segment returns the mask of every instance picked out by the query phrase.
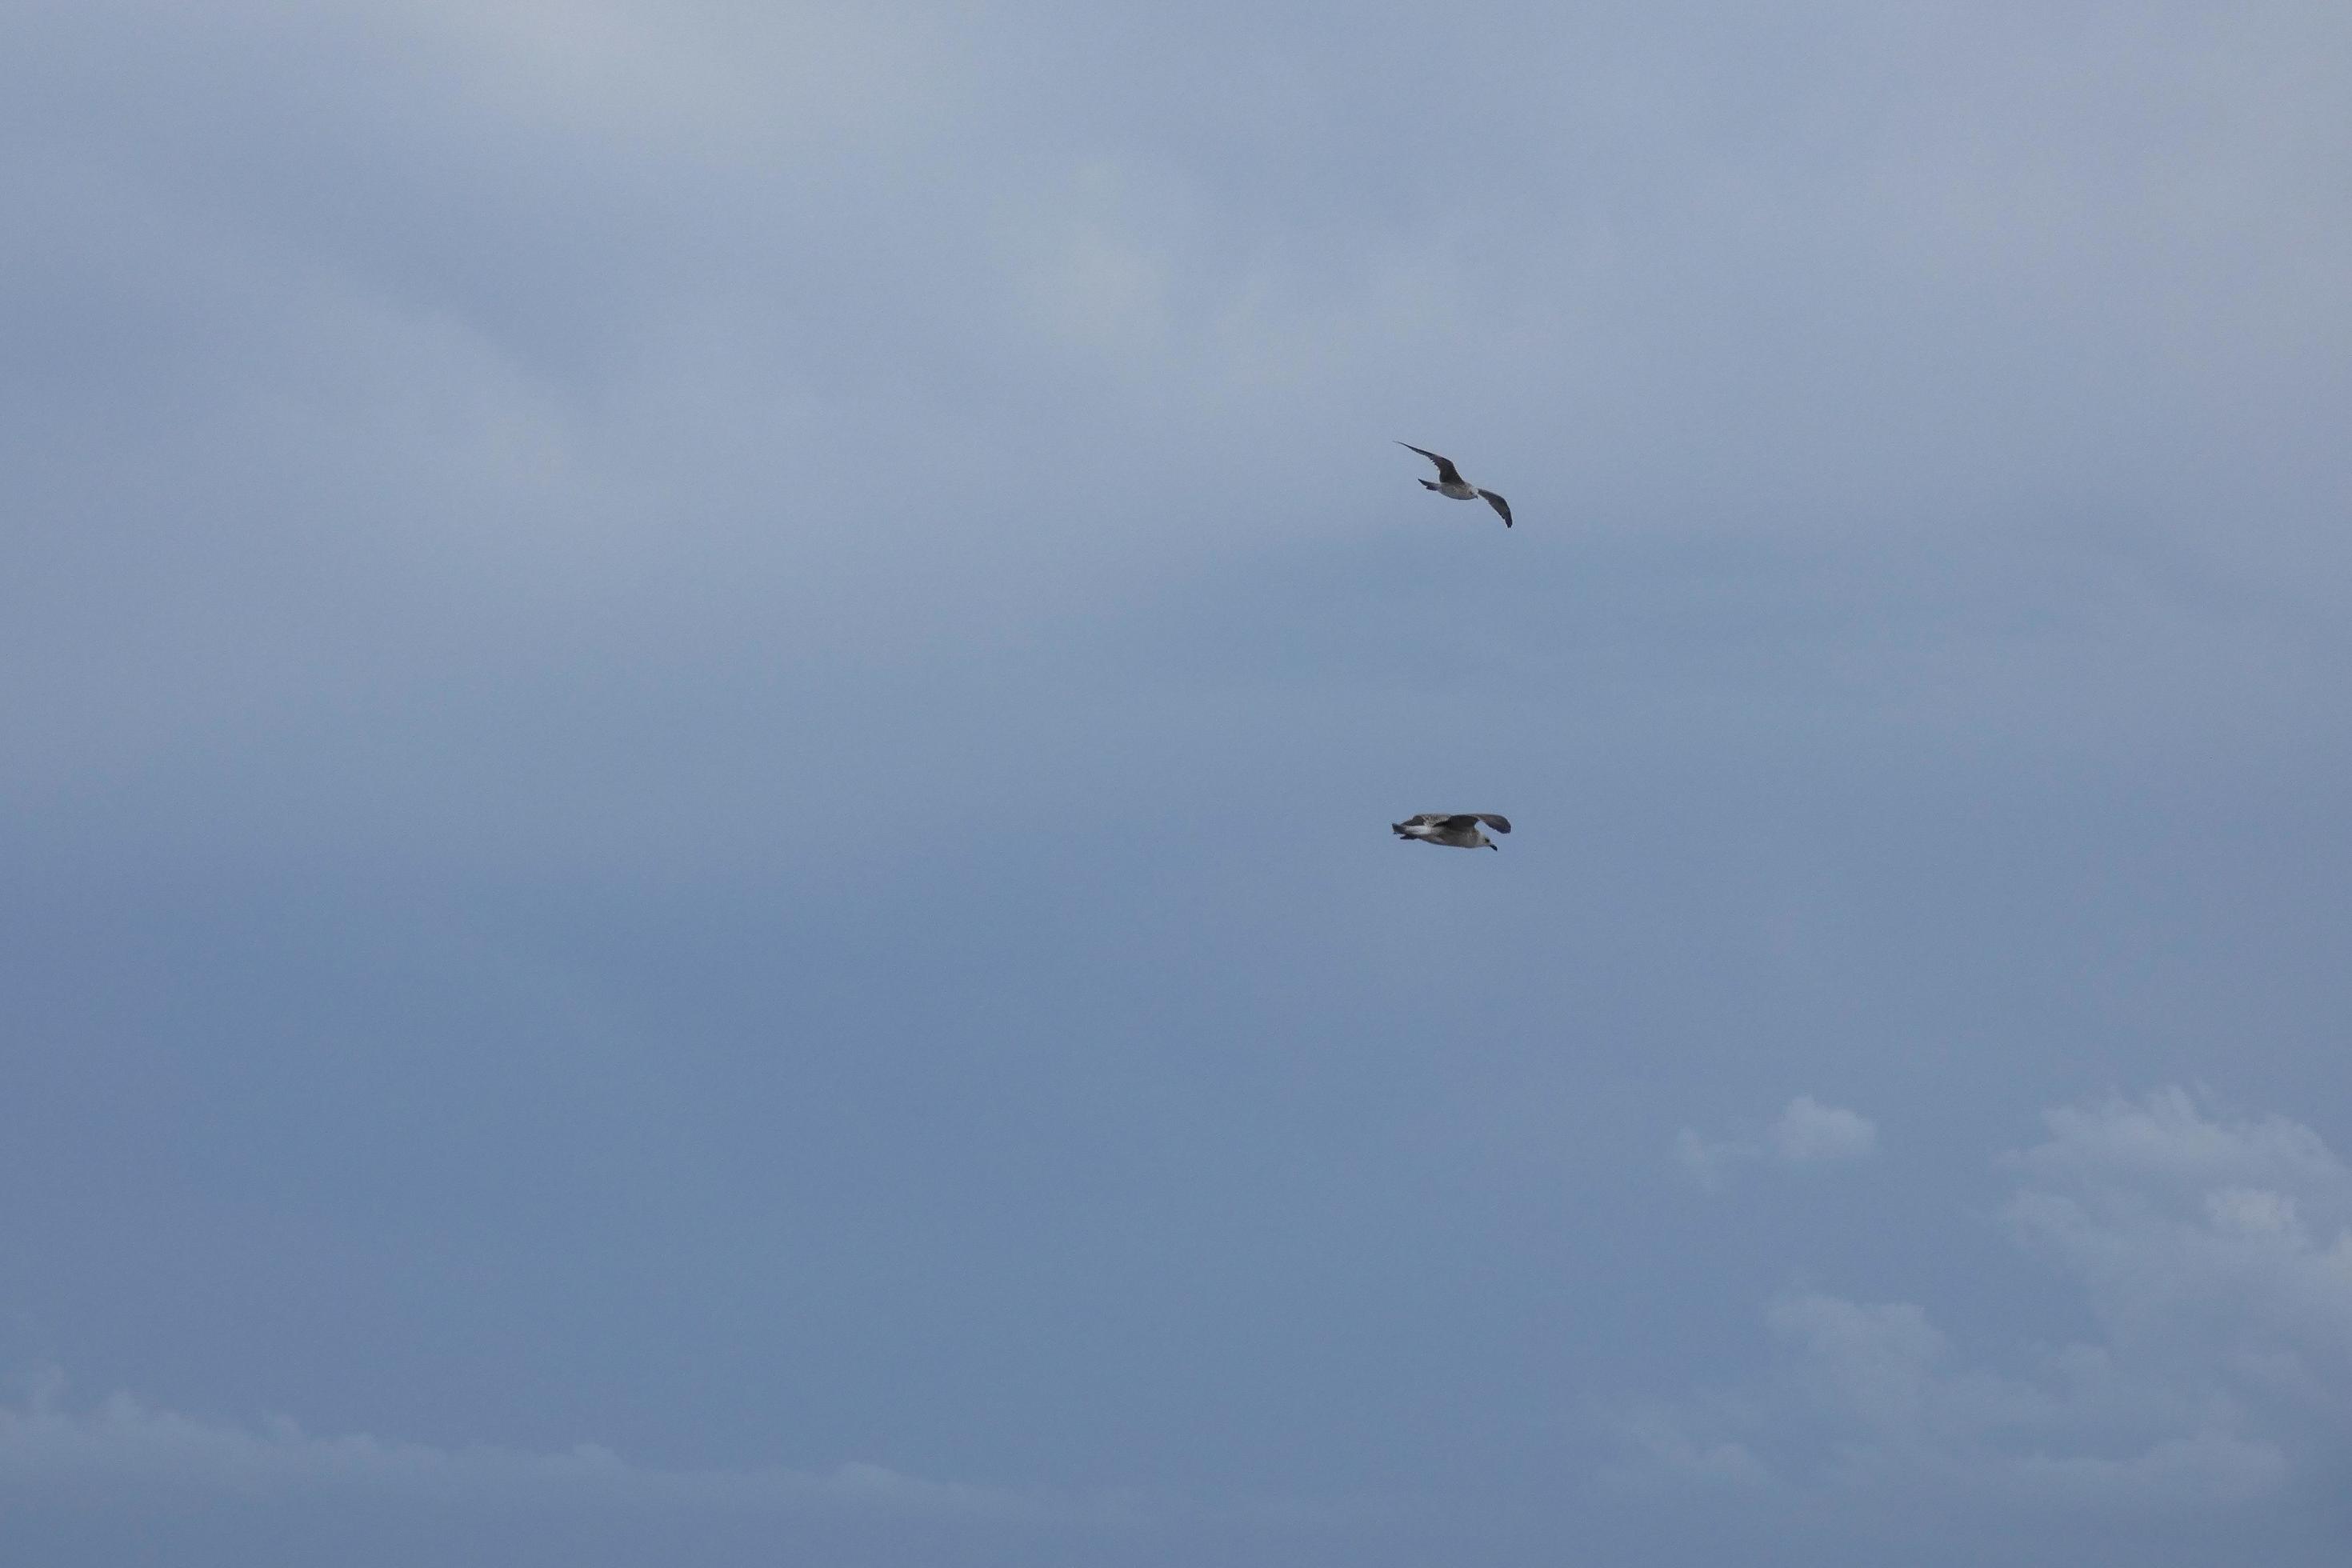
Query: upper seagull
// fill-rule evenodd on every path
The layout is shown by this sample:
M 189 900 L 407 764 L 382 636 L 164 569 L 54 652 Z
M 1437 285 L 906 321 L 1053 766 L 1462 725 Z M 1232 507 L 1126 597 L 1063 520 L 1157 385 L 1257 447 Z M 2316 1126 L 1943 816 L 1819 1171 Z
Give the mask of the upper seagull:
M 1423 813 L 1410 817 L 1403 822 L 1392 824 L 1392 832 L 1402 838 L 1465 848 L 1481 847 L 1498 848 L 1481 830 L 1482 824 L 1506 835 L 1512 830 L 1507 819 L 1498 815 L 1486 813 L 1452 814 Z
M 1512 515 L 1508 505 L 1503 497 L 1491 491 L 1479 489 L 1466 482 L 1452 460 L 1433 452 L 1398 440 L 1402 445 L 1432 460 L 1436 466 L 1439 477 L 1436 481 L 1423 479 L 1419 481 L 1424 488 L 1453 499 L 1465 500 L 1485 499 L 1501 517 L 1507 529 L 1512 523 Z

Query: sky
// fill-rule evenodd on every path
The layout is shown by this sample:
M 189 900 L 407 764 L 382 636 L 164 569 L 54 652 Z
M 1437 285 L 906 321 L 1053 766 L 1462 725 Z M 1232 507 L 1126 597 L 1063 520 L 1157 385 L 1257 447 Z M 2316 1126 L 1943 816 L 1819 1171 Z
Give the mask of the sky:
M 749 4 L 749 0 L 25 0 L 0 15 L 0 1538 L 56 1568 L 612 1568 L 647 1562 L 1074 1568 L 2212 1563 L 2336 1568 L 2352 1549 L 2352 12 L 2335 3 L 1458 6 Z M 1507 814 L 1497 855 L 1395 842 L 1387 825 L 1421 810 Z M 1451 455 L 1518 520 L 1429 495 L 1403 440 Z

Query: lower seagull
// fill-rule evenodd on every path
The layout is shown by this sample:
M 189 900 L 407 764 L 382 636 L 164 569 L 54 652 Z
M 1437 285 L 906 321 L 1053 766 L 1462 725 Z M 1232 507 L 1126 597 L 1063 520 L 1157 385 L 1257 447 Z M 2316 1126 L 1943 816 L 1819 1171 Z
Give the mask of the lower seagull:
M 1481 829 L 1481 824 L 1503 835 L 1511 832 L 1511 824 L 1502 816 L 1486 813 L 1460 814 L 1434 814 L 1423 813 L 1391 825 L 1393 833 L 1402 838 L 1450 847 L 1468 848 L 1498 848 Z
M 1430 459 L 1437 467 L 1437 480 L 1422 479 L 1418 481 L 1425 489 L 1456 500 L 1485 499 L 1501 518 L 1507 529 L 1512 525 L 1512 511 L 1503 497 L 1468 483 L 1450 458 L 1400 440 L 1396 443 Z

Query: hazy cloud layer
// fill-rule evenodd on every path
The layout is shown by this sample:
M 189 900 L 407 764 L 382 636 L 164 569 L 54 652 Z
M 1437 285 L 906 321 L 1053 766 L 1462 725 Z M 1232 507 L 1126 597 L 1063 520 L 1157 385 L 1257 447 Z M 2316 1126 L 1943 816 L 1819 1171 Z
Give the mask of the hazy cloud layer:
M 1066 1500 L 919 1480 L 873 1465 L 845 1464 L 822 1475 L 782 1470 L 661 1471 L 630 1465 L 608 1449 L 585 1444 L 562 1453 L 532 1453 L 483 1445 L 452 1449 L 358 1435 L 313 1436 L 285 1416 L 255 1427 L 210 1423 L 148 1406 L 122 1393 L 78 1409 L 66 1394 L 61 1375 L 41 1373 L 22 1405 L 0 1407 L 0 1485 L 24 1498 L 86 1497 L 94 1502 L 153 1501 L 155 1495 L 226 1493 L 261 1498 L 352 1489 L 443 1500 L 467 1500 L 525 1507 L 635 1506 L 779 1510 L 863 1508 L 1023 1521 L 1117 1521 L 1140 1511 L 1138 1500 Z
M 162 1521 L 164 1531 L 203 1537 L 202 1521 L 241 1509 L 251 1521 L 293 1522 L 311 1539 L 344 1539 L 354 1561 L 374 1562 L 385 1543 L 367 1538 L 375 1519 L 455 1535 L 449 1549 L 465 1557 L 480 1547 L 484 1520 L 519 1521 L 560 1541 L 585 1525 L 599 1533 L 576 1561 L 638 1561 L 664 1529 L 681 1531 L 726 1560 L 799 1539 L 847 1542 L 867 1558 L 979 1550 L 1022 1552 L 1037 1560 L 1152 1561 L 1161 1553 L 1231 1550 L 1234 1537 L 1258 1544 L 1345 1542 L 1379 1525 L 1389 1509 L 1264 1500 L 1221 1508 L 1131 1490 L 1077 1497 L 929 1481 L 856 1462 L 814 1474 L 778 1468 L 680 1470 L 636 1465 L 593 1443 L 546 1453 L 478 1444 L 447 1448 L 364 1435 L 313 1436 L 285 1415 L 254 1425 L 207 1421 L 149 1405 L 122 1392 L 91 1403 L 73 1399 L 55 1369 L 41 1369 L 20 1404 L 0 1405 L 0 1502 L 31 1538 L 89 1551 L 91 1540 L 75 1527 L 95 1515 Z M 268 1543 L 272 1531 L 249 1522 L 229 1540 Z

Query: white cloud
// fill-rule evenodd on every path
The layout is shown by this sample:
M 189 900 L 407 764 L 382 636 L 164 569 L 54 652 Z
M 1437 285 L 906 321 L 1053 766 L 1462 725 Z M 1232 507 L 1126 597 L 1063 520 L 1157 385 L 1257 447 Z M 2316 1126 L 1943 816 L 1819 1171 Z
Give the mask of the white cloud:
M 2352 1174 L 2309 1129 L 2280 1117 L 2227 1121 L 2206 1113 L 2185 1091 L 2174 1088 L 2136 1102 L 2115 1100 L 2093 1110 L 2050 1112 L 2050 1141 L 2009 1161 L 2031 1183 L 2012 1196 L 2004 1212 L 2017 1237 L 2078 1281 L 2117 1348 L 2143 1357 L 2213 1365 L 2275 1397 L 2352 1417 Z
M 1674 1158 L 1698 1184 L 1709 1190 L 1719 1190 L 1733 1171 L 1743 1165 L 1769 1161 L 1790 1165 L 1828 1163 L 1864 1158 L 1876 1152 L 1875 1123 L 1850 1110 L 1822 1104 L 1807 1094 L 1793 1098 L 1780 1116 L 1760 1136 L 1712 1140 L 1687 1125 L 1678 1131 L 1673 1144 Z
M 1641 1465 L 1658 1474 L 1698 1475 L 1727 1467 L 1794 1485 L 1917 1486 L 2078 1505 L 2225 1505 L 2266 1497 L 2327 1465 L 2352 1441 L 2352 1174 L 2310 1130 L 2283 1118 L 2227 1118 L 2175 1088 L 2136 1100 L 2048 1111 L 2046 1142 L 1999 1162 L 2020 1179 L 2002 1211 L 2011 1235 L 2081 1291 L 2101 1330 L 2097 1342 L 2036 1350 L 2008 1369 L 1974 1363 L 1919 1303 L 1865 1303 L 1811 1289 L 1780 1294 L 1764 1310 L 1774 1361 L 1752 1385 L 1665 1406 L 1648 1403 L 1618 1419 L 1618 1437 Z M 1776 1129 L 1771 1146 L 1867 1152 L 1869 1138 L 1802 1100 Z M 1706 1170 L 1718 1155 L 1689 1134 Z

